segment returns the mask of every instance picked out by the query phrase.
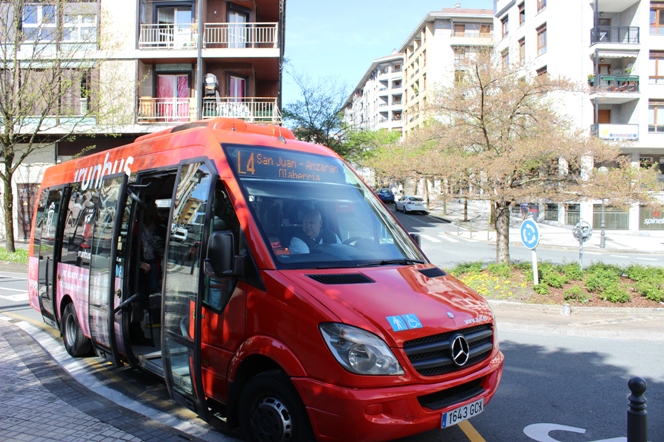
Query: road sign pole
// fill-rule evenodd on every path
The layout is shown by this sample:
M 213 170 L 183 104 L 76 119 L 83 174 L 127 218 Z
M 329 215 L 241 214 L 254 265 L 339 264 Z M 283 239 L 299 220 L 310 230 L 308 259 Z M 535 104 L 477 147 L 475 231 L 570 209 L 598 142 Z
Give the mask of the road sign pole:
M 579 245 L 579 265 L 581 270 L 583 270 L 583 242 L 580 242 Z
M 538 274 L 538 270 L 537 257 L 536 248 L 532 248 L 532 254 L 531 252 L 532 258 L 533 279 L 535 285 L 539 284 Z

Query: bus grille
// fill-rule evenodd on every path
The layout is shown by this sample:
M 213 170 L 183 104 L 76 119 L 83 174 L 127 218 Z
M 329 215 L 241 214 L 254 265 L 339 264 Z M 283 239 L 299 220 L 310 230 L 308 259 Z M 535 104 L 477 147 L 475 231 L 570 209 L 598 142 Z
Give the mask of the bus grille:
M 493 331 L 491 323 L 460 330 L 434 335 L 405 342 L 403 348 L 414 369 L 423 376 L 435 376 L 450 373 L 467 368 L 484 360 L 490 356 L 493 346 Z M 470 353 L 468 360 L 464 365 L 460 366 L 455 363 L 452 357 L 451 348 L 454 340 L 459 335 L 464 336 L 469 345 Z

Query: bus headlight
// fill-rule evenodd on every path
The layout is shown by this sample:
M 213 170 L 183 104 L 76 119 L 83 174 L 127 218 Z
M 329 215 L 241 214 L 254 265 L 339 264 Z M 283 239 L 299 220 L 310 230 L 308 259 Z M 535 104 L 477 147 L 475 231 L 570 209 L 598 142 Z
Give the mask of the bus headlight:
M 338 362 L 346 369 L 351 372 L 364 375 L 401 375 L 405 373 L 391 350 L 382 339 L 372 333 L 356 327 L 338 323 L 324 323 L 319 326 L 322 335 L 328 347 Z

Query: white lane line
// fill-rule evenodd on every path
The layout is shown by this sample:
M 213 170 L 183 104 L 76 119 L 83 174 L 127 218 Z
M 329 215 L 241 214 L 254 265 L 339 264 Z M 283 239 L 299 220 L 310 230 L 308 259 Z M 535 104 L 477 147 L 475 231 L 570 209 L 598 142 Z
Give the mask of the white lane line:
M 459 242 L 459 240 L 453 238 L 448 235 L 444 234 L 439 234 L 439 237 L 445 240 L 450 242 L 455 243 Z
M 612 257 L 622 258 L 626 259 L 630 257 L 619 255 L 608 255 Z
M 19 302 L 28 299 L 28 294 L 29 293 L 25 292 L 21 294 L 19 294 L 6 296 L 2 295 L 0 295 L 0 299 L 2 299 L 14 302 Z
M 641 257 L 637 257 L 635 258 L 641 260 L 654 261 L 658 261 L 658 259 L 652 258 L 645 258 Z
M 432 242 L 436 243 L 440 243 L 441 241 L 439 239 L 432 237 L 428 235 L 420 234 L 421 237 L 426 239 Z
M 11 291 L 22 292 L 27 293 L 25 289 L 14 289 L 12 288 L 0 287 L 0 291 Z
M 585 254 L 590 255 L 601 255 L 600 253 L 592 252 L 584 252 Z

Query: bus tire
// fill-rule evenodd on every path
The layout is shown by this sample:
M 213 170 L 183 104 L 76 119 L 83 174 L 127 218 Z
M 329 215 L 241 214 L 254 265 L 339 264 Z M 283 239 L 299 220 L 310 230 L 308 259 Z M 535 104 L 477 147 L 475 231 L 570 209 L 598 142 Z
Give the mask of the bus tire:
M 257 375 L 248 381 L 240 395 L 238 407 L 238 416 L 242 434 L 246 442 L 271 441 L 281 441 L 304 442 L 315 440 L 304 406 L 295 388 L 290 381 L 289 377 L 281 370 L 271 370 Z
M 84 335 L 79 325 L 75 310 L 73 303 L 69 303 L 64 310 L 61 324 L 63 340 L 66 351 L 73 357 L 80 357 L 90 355 L 92 348 L 91 340 Z

